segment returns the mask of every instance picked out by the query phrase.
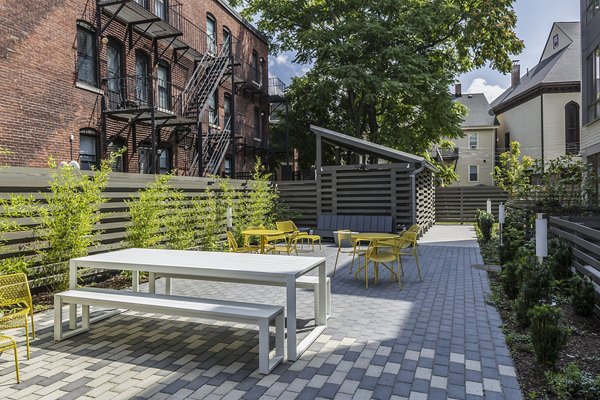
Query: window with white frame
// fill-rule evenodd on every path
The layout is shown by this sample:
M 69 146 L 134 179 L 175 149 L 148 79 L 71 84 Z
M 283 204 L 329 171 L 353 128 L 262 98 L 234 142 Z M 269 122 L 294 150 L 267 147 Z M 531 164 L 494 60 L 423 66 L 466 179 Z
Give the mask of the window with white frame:
M 469 182 L 478 182 L 478 166 L 476 165 L 470 165 L 469 168 Z
M 469 140 L 469 149 L 477 149 L 478 147 L 478 134 L 476 133 L 470 133 L 468 138 Z
M 217 50 L 217 40 L 216 25 L 216 21 L 214 17 L 210 15 L 207 15 L 206 22 L 207 46 L 208 54 L 216 54 Z

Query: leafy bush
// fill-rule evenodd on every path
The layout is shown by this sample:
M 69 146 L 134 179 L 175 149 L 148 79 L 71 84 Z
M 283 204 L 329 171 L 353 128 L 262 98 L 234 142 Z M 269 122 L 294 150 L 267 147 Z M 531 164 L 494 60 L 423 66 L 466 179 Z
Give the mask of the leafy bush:
M 519 249 L 521 249 L 526 242 L 527 238 L 527 216 L 523 211 L 512 208 L 506 213 L 505 223 L 503 227 L 503 243 L 499 249 L 499 254 L 500 264 L 503 265 L 512 260 L 517 256 Z
M 173 197 L 173 192 L 167 183 L 172 176 L 170 175 L 159 175 L 151 184 L 142 191 L 140 191 L 137 198 L 132 196 L 132 200 L 126 201 L 127 205 L 128 203 L 131 222 L 127 227 L 127 246 L 131 247 L 144 248 L 154 247 L 162 243 L 165 239 L 165 234 L 163 231 L 164 217 L 167 212 L 168 203 Z
M 580 371 L 576 364 L 571 363 L 559 373 L 547 372 L 546 376 L 549 382 L 559 399 L 572 399 L 595 400 L 600 398 L 600 375 L 595 377 L 588 373 Z
M 592 316 L 595 304 L 595 290 L 591 280 L 587 277 L 582 277 L 576 274 L 571 280 L 571 304 L 576 314 L 583 316 Z
M 502 270 L 500 275 L 502 287 L 508 299 L 512 300 L 516 299 L 519 293 L 520 287 L 520 263 L 516 261 L 512 261 L 502 266 Z
M 495 220 L 493 214 L 478 209 L 476 219 L 478 229 L 481 234 L 481 239 L 485 242 L 491 241 L 493 225 Z
M 37 204 L 32 195 L 26 196 L 14 194 L 10 194 L 7 200 L 0 198 L 0 210 L 3 210 L 0 214 L 0 251 L 6 242 L 5 238 L 8 233 L 20 232 L 30 229 L 19 222 L 19 218 L 29 218 L 37 216 Z M 22 272 L 28 274 L 31 263 L 29 259 L 20 255 L 8 257 L 0 260 L 0 274 L 9 274 L 18 272 Z
M 548 263 L 554 279 L 561 280 L 570 278 L 571 272 L 571 249 L 567 242 L 559 238 L 553 238 L 548 241 L 548 253 L 549 251 Z
M 558 358 L 559 353 L 566 344 L 569 332 L 566 328 L 561 325 L 561 310 L 548 305 L 539 305 L 532 308 L 528 313 L 531 320 L 530 330 L 531 340 L 535 355 L 538 362 L 545 366 L 553 366 Z
M 102 217 L 99 211 L 100 205 L 108 200 L 103 197 L 102 193 L 106 186 L 111 170 L 111 159 L 102 161 L 100 169 L 92 175 L 88 175 L 69 165 L 57 167 L 56 163 L 50 158 L 49 166 L 52 170 L 50 186 L 50 193 L 44 195 L 48 207 L 40 208 L 41 223 L 39 228 L 40 232 L 40 239 L 48 242 L 48 249 L 41 252 L 44 264 L 50 264 L 49 268 L 58 280 L 55 284 L 59 290 L 65 288 L 68 281 L 67 271 L 67 260 L 87 255 L 90 248 L 97 244 L 94 230 Z
M 217 251 L 221 250 L 218 239 L 219 238 L 219 234 L 223 232 L 223 214 L 219 213 L 219 208 L 217 195 L 213 189 L 213 186 L 208 186 L 205 190 L 203 199 L 194 203 L 195 211 L 196 214 L 201 216 L 200 224 L 201 226 L 199 241 L 203 251 Z
M 519 325 L 527 327 L 530 323 L 528 313 L 531 308 L 549 299 L 551 292 L 551 277 L 547 265 L 539 262 L 533 258 L 528 258 L 521 266 L 520 270 L 521 276 L 521 280 L 520 291 L 514 304 L 515 317 Z

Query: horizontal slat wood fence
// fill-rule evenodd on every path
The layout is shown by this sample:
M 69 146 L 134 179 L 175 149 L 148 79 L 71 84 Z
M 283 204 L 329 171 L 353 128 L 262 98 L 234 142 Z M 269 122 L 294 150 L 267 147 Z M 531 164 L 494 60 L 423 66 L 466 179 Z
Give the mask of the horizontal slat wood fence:
M 487 201 L 489 198 L 492 202 L 492 212 L 497 219 L 498 215 L 498 207 L 500 202 L 506 202 L 507 198 L 507 194 L 497 187 L 493 186 L 477 186 L 473 187 L 440 187 L 436 188 L 435 199 L 435 208 L 436 222 L 454 222 L 459 223 L 475 221 L 477 208 L 486 211 Z
M 578 272 L 591 278 L 595 286 L 597 298 L 600 302 L 600 219 L 597 217 L 550 217 L 550 232 L 562 238 L 568 242 L 572 251 L 572 265 Z M 600 309 L 597 304 L 596 311 L 600 315 Z
M 126 227 L 130 221 L 128 205 L 126 201 L 138 196 L 138 191 L 143 189 L 155 180 L 155 175 L 112 173 L 106 189 L 102 194 L 108 201 L 99 207 L 103 217 L 96 229 L 98 245 L 89 250 L 91 254 L 123 248 L 126 237 Z M 49 183 L 51 179 L 51 173 L 48 169 L 26 168 L 2 168 L 0 172 L 0 197 L 7 198 L 12 194 L 32 195 L 39 202 L 39 206 L 43 208 L 45 201 L 44 194 L 49 194 Z M 8 234 L 3 238 L 4 242 L 0 244 L 0 259 L 21 255 L 37 261 L 38 250 L 43 250 L 46 244 L 38 240 L 36 231 L 37 223 L 36 218 L 22 218 L 17 220 L 26 230 Z M 202 199 L 206 188 L 215 183 L 215 178 L 179 177 L 171 178 L 169 185 L 175 189 L 182 191 L 186 199 L 190 200 L 195 198 Z M 230 180 L 231 187 L 239 191 L 246 191 L 247 182 L 242 180 Z M 223 237 L 225 230 L 225 216 L 223 216 Z

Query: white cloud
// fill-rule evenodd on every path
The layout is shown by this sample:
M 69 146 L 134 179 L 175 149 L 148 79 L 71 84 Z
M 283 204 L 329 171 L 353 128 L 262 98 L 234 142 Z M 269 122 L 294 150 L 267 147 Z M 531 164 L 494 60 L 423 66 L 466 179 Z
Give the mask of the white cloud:
M 466 93 L 483 93 L 488 101 L 490 103 L 505 91 L 506 89 L 501 87 L 497 85 L 489 85 L 485 79 L 481 78 L 475 78 L 472 82 L 468 89 Z
M 275 62 L 280 65 L 287 64 L 288 62 L 288 56 L 285 54 L 281 54 L 275 57 Z

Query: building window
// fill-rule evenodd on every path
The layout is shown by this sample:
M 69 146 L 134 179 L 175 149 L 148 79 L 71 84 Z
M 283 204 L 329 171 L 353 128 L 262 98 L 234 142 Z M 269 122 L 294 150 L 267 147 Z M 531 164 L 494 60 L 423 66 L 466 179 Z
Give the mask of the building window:
M 148 174 L 152 171 L 151 164 L 152 156 L 151 158 L 152 151 L 151 147 L 147 146 L 148 145 L 143 145 L 138 148 L 139 170 L 140 173 Z
M 98 86 L 97 71 L 96 39 L 96 35 L 89 25 L 83 22 L 77 22 L 77 81 L 94 86 Z
M 469 182 L 478 182 L 478 166 L 476 165 L 470 165 L 469 168 Z
M 217 40 L 216 27 L 216 23 L 215 19 L 211 15 L 207 15 L 206 22 L 207 46 L 208 53 L 215 55 L 217 52 Z
M 566 150 L 566 154 L 578 154 L 579 152 L 580 133 L 579 110 L 579 106 L 576 102 L 572 102 L 567 103 L 565 107 L 565 134 Z
M 590 82 L 586 85 L 588 93 L 588 105 L 587 122 L 591 122 L 594 121 L 600 117 L 600 48 L 597 48 L 588 59 L 588 67 L 589 71 L 588 75 Z
M 223 55 L 229 55 L 231 51 L 232 41 L 232 37 L 231 33 L 228 28 L 224 27 L 222 32 L 223 36 Z
M 209 124 L 215 126 L 219 126 L 218 103 L 218 90 L 215 90 L 211 96 L 209 98 L 208 110 L 208 114 Z
M 231 118 L 232 102 L 232 98 L 230 94 L 229 93 L 225 93 L 224 98 L 224 129 L 227 130 L 231 130 Z
M 158 107 L 169 111 L 171 105 L 170 80 L 170 69 L 168 64 L 162 61 L 160 61 L 157 68 L 157 79 L 158 101 Z
M 469 149 L 477 149 L 478 147 L 478 134 L 476 133 L 472 133 L 470 134 L 469 135 Z
M 587 8 L 586 13 L 587 19 L 588 21 L 592 20 L 595 16 L 600 14 L 600 0 L 587 0 Z
M 232 164 L 231 159 L 226 158 L 224 161 L 224 175 L 227 177 L 231 177 L 231 166 Z
M 116 109 L 124 106 L 123 89 L 123 75 L 122 62 L 123 52 L 121 43 L 111 38 L 108 43 L 107 48 L 107 85 L 110 109 Z
M 504 136 L 504 152 L 510 151 L 510 145 L 511 141 L 510 136 L 510 132 L 506 132 Z
M 147 54 L 143 52 L 138 50 L 136 54 L 135 68 L 136 100 L 139 103 L 138 106 L 146 106 L 148 102 L 149 84 L 149 78 L 150 74 L 149 67 L 149 58 Z
M 108 148 L 109 153 L 115 153 L 120 150 L 126 147 L 126 141 L 122 138 L 118 137 L 114 139 L 109 143 Z M 115 159 L 111 167 L 114 172 L 125 172 L 125 154 L 127 153 L 123 153 Z
M 261 130 L 261 118 L 260 111 L 256 106 L 254 109 L 254 115 L 253 128 L 254 138 L 260 140 L 262 139 Z
M 99 145 L 99 137 L 96 131 L 92 129 L 80 129 L 80 145 L 79 158 L 80 168 L 83 170 L 87 170 L 98 169 L 100 162 L 100 158 L 98 153 Z
M 254 50 L 253 49 L 252 56 L 252 81 L 259 85 L 261 84 L 260 70 L 259 67 L 259 60 L 258 53 Z
M 167 0 L 155 0 L 154 8 L 155 10 L 154 11 L 155 15 L 165 21 L 167 20 L 167 10 L 168 6 L 167 4 Z
M 559 45 L 559 38 L 558 34 L 555 34 L 553 37 L 553 49 L 556 49 Z
M 143 7 L 147 9 L 148 7 L 148 0 L 134 0 L 135 2 L 139 4 Z
M 172 170 L 172 156 L 171 158 L 172 153 L 171 148 L 162 148 L 159 155 L 159 160 L 160 174 L 167 174 L 171 172 Z

